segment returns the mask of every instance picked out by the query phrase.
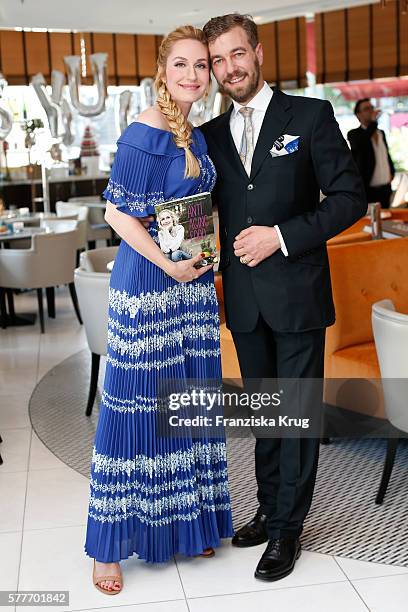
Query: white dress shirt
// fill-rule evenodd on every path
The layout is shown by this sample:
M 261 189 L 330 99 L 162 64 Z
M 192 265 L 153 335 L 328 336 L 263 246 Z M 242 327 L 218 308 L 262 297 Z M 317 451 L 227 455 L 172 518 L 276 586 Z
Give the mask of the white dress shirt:
M 273 91 L 265 81 L 262 89 L 245 105 L 254 109 L 252 116 L 254 139 L 254 149 L 255 149 L 267 108 L 273 96 Z M 244 127 L 244 118 L 239 111 L 245 106 L 233 100 L 233 107 L 230 118 L 230 126 L 231 134 L 238 152 L 239 153 Z M 279 238 L 281 249 L 285 256 L 289 255 L 278 225 L 273 226 L 276 230 Z
M 387 185 L 391 182 L 392 178 L 389 164 L 387 148 L 384 141 L 383 135 L 380 130 L 377 129 L 371 136 L 371 143 L 373 147 L 375 158 L 375 165 L 373 174 L 371 178 L 369 186 L 372 187 Z M 367 129 L 367 126 L 361 124 L 362 129 Z M 377 132 L 377 143 L 374 137 Z
M 375 168 L 372 176 L 370 182 L 371 187 L 386 185 L 391 182 L 391 175 L 388 157 L 388 153 L 382 133 L 378 132 L 377 143 L 372 136 L 371 140 L 375 156 Z

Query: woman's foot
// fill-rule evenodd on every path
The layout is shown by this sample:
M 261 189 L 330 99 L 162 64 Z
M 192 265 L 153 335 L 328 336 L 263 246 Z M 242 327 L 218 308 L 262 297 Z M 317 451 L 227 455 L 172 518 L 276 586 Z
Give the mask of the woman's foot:
M 210 547 L 203 550 L 203 551 L 200 555 L 200 556 L 207 557 L 212 557 L 216 554 L 215 553 L 214 549 Z
M 115 593 L 120 591 L 122 587 L 122 582 L 114 578 L 121 578 L 121 572 L 119 563 L 103 563 L 95 560 L 94 563 L 94 584 L 102 590 L 108 593 Z M 109 577 L 113 579 L 106 579 Z

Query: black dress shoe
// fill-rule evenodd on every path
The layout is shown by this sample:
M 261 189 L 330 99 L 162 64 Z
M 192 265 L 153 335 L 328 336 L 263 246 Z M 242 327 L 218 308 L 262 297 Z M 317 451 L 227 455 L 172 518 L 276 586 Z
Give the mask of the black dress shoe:
M 250 547 L 262 544 L 268 540 L 268 536 L 266 530 L 266 524 L 267 516 L 263 514 L 258 510 L 253 519 L 250 521 L 236 532 L 232 539 L 232 545 L 238 547 Z
M 262 580 L 269 581 L 275 581 L 285 577 L 293 571 L 295 564 L 301 553 L 301 545 L 298 538 L 279 538 L 269 540 L 267 547 L 259 562 L 255 572 L 255 577 Z

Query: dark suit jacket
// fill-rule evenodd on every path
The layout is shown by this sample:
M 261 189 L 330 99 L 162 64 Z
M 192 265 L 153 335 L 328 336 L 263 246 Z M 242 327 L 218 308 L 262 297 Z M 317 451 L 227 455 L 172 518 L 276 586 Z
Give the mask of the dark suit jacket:
M 365 213 L 366 207 L 362 182 L 347 145 L 340 131 L 329 102 L 316 99 L 287 95 L 274 87 L 274 93 L 266 113 L 253 158 L 251 176 L 246 174 L 233 141 L 229 125 L 231 110 L 201 126 L 218 176 L 213 196 L 219 212 L 221 251 L 219 268 L 222 272 L 227 326 L 233 331 L 247 332 L 253 330 L 260 312 L 273 330 L 290 332 L 327 327 L 335 322 L 326 241 L 351 225 Z M 243 265 L 233 253 L 233 241 L 241 230 L 253 225 L 270 226 L 279 225 L 290 256 L 286 258 L 280 249 L 253 269 Z M 269 152 L 275 140 L 285 133 L 300 136 L 299 150 L 290 154 L 273 158 Z M 327 197 L 320 203 L 320 188 Z
M 347 137 L 350 143 L 352 154 L 362 176 L 365 188 L 367 190 L 375 169 L 375 154 L 371 139 L 373 132 L 376 127 L 374 123 L 364 130 L 361 126 L 348 132 Z M 384 140 L 387 150 L 391 176 L 394 177 L 395 171 L 394 165 L 389 153 L 385 133 L 379 129 L 380 135 Z

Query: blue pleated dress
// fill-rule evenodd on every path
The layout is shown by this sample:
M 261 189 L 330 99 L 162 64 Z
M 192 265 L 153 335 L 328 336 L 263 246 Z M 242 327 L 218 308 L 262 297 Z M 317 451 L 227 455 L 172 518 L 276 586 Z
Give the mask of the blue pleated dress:
M 162 437 L 157 434 L 157 381 L 160 376 L 175 379 L 221 380 L 218 308 L 212 270 L 190 283 L 178 283 L 122 240 L 111 276 L 109 294 L 108 348 L 105 378 L 91 464 L 89 508 L 85 548 L 86 554 L 101 562 L 115 562 L 135 554 L 149 563 L 165 562 L 175 554 L 198 555 L 206 548 L 219 546 L 220 540 L 233 534 L 227 472 L 225 439 L 199 438 L 189 439 Z M 184 179 L 185 154 L 177 147 L 170 132 L 134 122 L 120 136 L 110 179 L 103 195 L 121 211 L 135 217 L 154 214 L 154 205 L 167 200 L 212 190 L 216 178 L 215 167 L 208 156 L 205 140 L 199 129 L 193 129 L 191 149 L 199 161 L 201 173 L 198 178 Z M 154 240 L 158 242 L 157 223 L 153 221 L 148 230 Z

